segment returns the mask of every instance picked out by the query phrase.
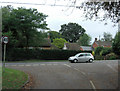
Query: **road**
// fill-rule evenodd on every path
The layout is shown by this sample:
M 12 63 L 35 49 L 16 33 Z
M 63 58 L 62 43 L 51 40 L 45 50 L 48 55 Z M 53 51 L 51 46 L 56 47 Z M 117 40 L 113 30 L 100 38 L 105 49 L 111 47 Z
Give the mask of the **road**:
M 60 62 L 45 62 L 27 63 L 6 63 L 6 67 L 11 68 L 17 69 L 26 72 L 30 73 L 33 77 L 35 82 L 34 85 L 35 86 L 31 89 L 93 89 L 93 91 L 95 91 L 98 89 L 116 89 L 118 86 L 118 60 L 106 60 L 104 61 L 96 61 L 93 63 L 78 63 Z

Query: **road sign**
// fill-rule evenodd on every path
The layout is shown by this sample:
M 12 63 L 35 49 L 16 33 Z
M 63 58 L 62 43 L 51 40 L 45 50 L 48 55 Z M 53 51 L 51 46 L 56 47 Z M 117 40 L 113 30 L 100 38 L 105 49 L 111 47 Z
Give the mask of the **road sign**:
M 3 43 L 7 44 L 8 42 L 8 37 L 6 36 L 5 35 L 2 39 Z

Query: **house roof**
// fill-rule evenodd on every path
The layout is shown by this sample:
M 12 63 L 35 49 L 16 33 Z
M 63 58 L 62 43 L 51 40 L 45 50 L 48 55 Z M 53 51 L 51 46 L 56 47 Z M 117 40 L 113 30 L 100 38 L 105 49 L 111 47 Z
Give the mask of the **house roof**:
M 65 43 L 68 50 L 80 50 L 80 46 L 76 43 Z
M 49 38 L 45 38 L 44 40 L 40 45 L 40 47 L 50 47 L 51 45 L 51 40 Z
M 79 46 L 85 51 L 92 51 L 92 47 L 88 46 Z
M 106 41 L 102 41 L 98 40 L 100 41 L 95 41 L 97 45 L 102 46 L 112 46 L 112 42 Z

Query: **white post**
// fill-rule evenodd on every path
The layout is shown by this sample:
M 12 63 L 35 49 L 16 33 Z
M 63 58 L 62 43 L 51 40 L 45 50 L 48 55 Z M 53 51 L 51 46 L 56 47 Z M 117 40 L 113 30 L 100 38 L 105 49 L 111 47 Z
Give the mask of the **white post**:
M 3 72 L 5 72 L 5 62 L 6 50 L 6 44 L 4 44 L 4 53 L 3 64 Z

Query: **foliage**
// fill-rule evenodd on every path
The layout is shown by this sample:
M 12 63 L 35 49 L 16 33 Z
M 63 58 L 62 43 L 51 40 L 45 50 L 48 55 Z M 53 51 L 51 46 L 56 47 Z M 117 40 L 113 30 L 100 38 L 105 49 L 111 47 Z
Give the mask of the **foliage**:
M 100 53 L 103 49 L 103 47 L 98 47 L 96 48 L 95 49 L 95 55 L 100 55 Z
M 112 42 L 112 34 L 104 32 L 103 35 L 102 41 L 107 41 Z
M 84 34 L 81 36 L 80 37 L 78 41 L 78 44 L 82 46 L 88 46 L 90 44 L 91 38 L 88 34 L 84 33 L 86 34 Z
M 92 53 L 93 57 L 95 54 L 95 52 L 93 50 Z
M 57 39 L 53 39 L 53 44 L 57 47 L 61 49 L 64 47 L 64 43 L 68 43 L 67 42 L 65 39 L 61 38 L 55 38 Z
M 9 43 L 8 47 L 10 48 L 18 46 L 17 43 L 18 45 L 18 40 L 14 38 L 16 37 L 13 36 L 13 33 L 10 31 L 3 33 L 3 36 L 7 36 L 9 40 L 8 39 Z
M 30 60 L 34 60 L 32 59 L 37 60 L 69 60 L 67 59 L 71 56 L 74 56 L 76 54 L 81 52 L 82 51 L 68 50 L 47 50 L 33 49 L 26 49 L 28 50 L 24 49 L 22 49 L 18 48 L 20 49 L 15 49 L 11 51 L 7 51 L 6 60 L 9 61 L 15 61 Z M 83 51 L 86 52 L 91 52 L 89 51 Z
M 53 41 L 53 39 L 60 38 L 62 38 L 62 36 L 59 32 L 53 31 L 48 31 L 47 34 L 48 32 L 51 40 L 52 43 Z
M 112 48 L 114 53 L 118 55 L 120 55 L 120 32 L 118 32 L 115 37 L 113 43 Z
M 107 60 L 114 60 L 118 58 L 116 54 L 112 53 L 110 53 L 106 55 L 105 58 Z
M 60 34 L 62 34 L 65 39 L 69 42 L 76 42 L 79 38 L 80 36 L 84 34 L 85 30 L 85 29 L 80 26 L 79 24 L 75 23 L 67 23 L 69 24 L 65 24 L 61 25 L 61 29 L 59 30 Z
M 11 32 L 11 36 L 19 42 L 14 42 L 14 44 L 20 47 L 36 46 L 40 45 L 37 43 L 40 42 L 42 40 L 41 33 L 36 30 L 39 29 L 48 29 L 47 26 L 45 19 L 46 19 L 47 15 L 42 14 L 44 13 L 40 13 L 36 10 L 38 9 L 33 9 L 29 8 L 31 9 L 21 8 L 23 7 L 15 9 L 13 7 L 9 6 L 5 7 L 3 7 L 2 10 L 2 14 L 3 18 L 2 20 L 3 24 L 2 31 L 3 29 L 3 34 L 9 32 L 9 31 Z M 12 42 L 11 44 L 13 44 Z M 35 40 L 37 41 L 34 41 Z
M 2 89 L 3 89 L 3 91 L 5 90 L 5 91 L 7 91 L 8 89 L 21 89 L 22 86 L 23 86 L 23 84 L 28 80 L 28 77 L 27 74 L 25 74 L 25 73 L 17 70 L 14 70 L 14 69 L 8 69 L 8 68 L 5 68 L 5 72 L 2 73 Z M 7 89 L 7 90 L 6 89 Z
M 81 5 L 76 7 L 76 8 L 83 9 L 84 9 L 84 13 L 83 13 L 86 19 L 95 19 L 96 20 L 97 19 L 101 21 L 105 21 L 109 19 L 114 23 L 117 23 L 119 20 L 118 15 L 119 17 L 120 7 L 120 1 L 116 2 L 112 1 L 114 2 L 110 1 L 106 2 L 102 1 L 104 2 L 99 1 L 101 2 L 90 0 L 87 1 L 89 2 L 85 2 L 81 4 Z M 102 16 L 102 18 L 100 14 L 102 12 L 103 12 L 104 12 Z
M 102 47 L 97 47 L 95 50 L 95 55 L 105 56 L 106 55 L 112 52 L 112 48 Z
M 104 56 L 99 55 L 95 55 L 95 60 L 104 60 Z
M 101 55 L 105 56 L 106 55 L 112 52 L 112 48 L 106 48 L 108 47 L 102 49 L 104 50 L 101 51 Z

